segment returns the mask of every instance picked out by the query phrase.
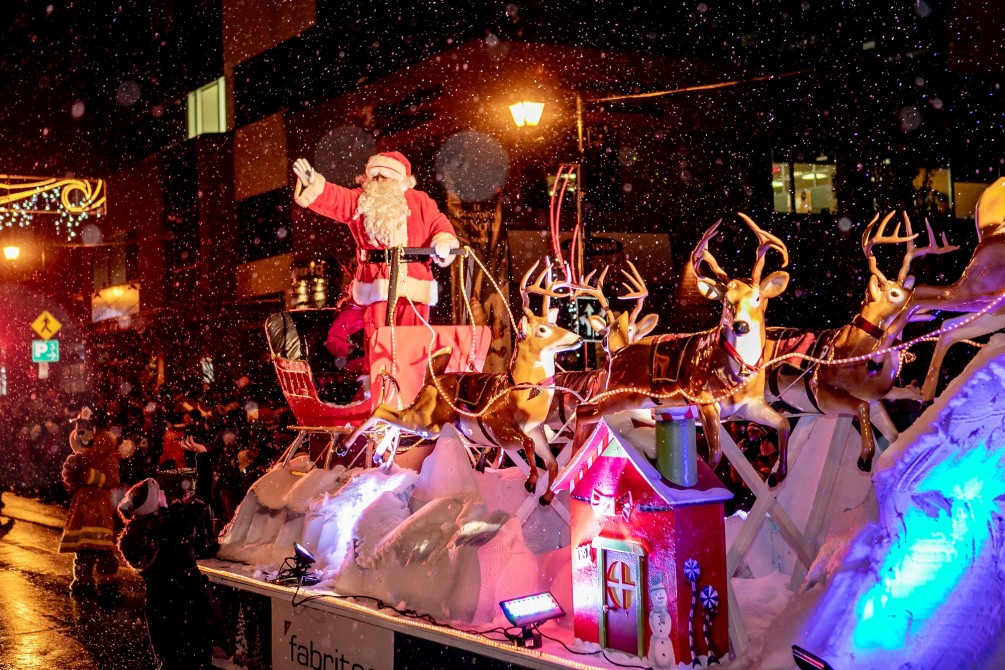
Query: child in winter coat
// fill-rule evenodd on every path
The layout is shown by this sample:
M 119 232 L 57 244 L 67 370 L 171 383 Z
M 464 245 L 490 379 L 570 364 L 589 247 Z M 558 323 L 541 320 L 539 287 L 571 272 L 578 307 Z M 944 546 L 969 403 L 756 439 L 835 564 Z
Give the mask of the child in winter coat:
M 216 626 L 219 620 L 216 602 L 203 575 L 198 570 L 193 540 L 198 525 L 205 515 L 205 504 L 196 498 L 175 501 L 169 505 L 156 480 L 148 478 L 131 487 L 118 507 L 120 515 L 126 523 L 118 541 L 120 552 L 127 563 L 139 572 L 146 584 L 146 613 L 152 645 L 162 664 L 162 670 L 198 670 L 211 667 Z

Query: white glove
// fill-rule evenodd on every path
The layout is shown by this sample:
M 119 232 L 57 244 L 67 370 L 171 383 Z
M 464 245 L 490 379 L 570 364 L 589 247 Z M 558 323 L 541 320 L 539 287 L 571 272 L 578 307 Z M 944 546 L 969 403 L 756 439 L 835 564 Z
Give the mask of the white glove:
M 448 240 L 433 241 L 433 248 L 435 255 L 432 260 L 440 267 L 446 267 L 450 265 L 455 257 L 450 253 L 460 246 L 454 237 Z
M 303 158 L 299 158 L 294 161 L 293 168 L 294 173 L 305 187 L 314 181 L 315 173 L 309 162 Z

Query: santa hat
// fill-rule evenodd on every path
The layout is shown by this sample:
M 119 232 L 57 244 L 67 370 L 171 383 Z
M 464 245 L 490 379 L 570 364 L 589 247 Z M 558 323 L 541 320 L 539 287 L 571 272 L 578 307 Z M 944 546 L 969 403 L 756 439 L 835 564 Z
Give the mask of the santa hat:
M 399 152 L 385 152 L 376 154 L 369 159 L 366 166 L 366 176 L 373 178 L 380 175 L 400 181 L 412 176 L 411 165 L 406 157 Z
M 155 512 L 160 506 L 161 490 L 155 479 L 148 478 L 130 487 L 120 503 L 118 509 L 123 518 L 127 520 L 134 518 L 139 518 Z

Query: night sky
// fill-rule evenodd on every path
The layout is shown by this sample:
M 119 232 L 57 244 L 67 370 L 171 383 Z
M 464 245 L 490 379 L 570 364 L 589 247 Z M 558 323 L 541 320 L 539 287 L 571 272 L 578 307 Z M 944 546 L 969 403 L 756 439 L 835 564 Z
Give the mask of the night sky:
M 283 45 L 236 68 L 238 114 L 273 112 L 266 106 L 306 107 L 470 39 L 519 40 L 698 59 L 740 80 L 800 69 L 804 75 L 706 98 L 688 113 L 728 121 L 716 126 L 717 144 L 829 147 L 841 155 L 849 209 L 818 219 L 782 218 L 773 228 L 790 246 L 793 283 L 770 311 L 776 323 L 818 328 L 847 323 L 863 295 L 867 270 L 857 243 L 863 226 L 877 211 L 914 207 L 911 181 L 918 168 L 952 164 L 955 179 L 991 182 L 1005 166 L 1005 110 L 999 54 L 1005 41 L 983 18 L 935 0 L 904 3 L 779 1 L 631 3 L 582 0 L 512 3 L 409 2 L 351 3 L 316 0 L 317 25 Z M 184 138 L 185 94 L 222 74 L 222 8 L 210 0 L 91 0 L 74 2 L 9 0 L 0 9 L 0 20 L 10 27 L 0 35 L 0 159 L 7 173 L 102 177 Z M 680 267 L 694 239 L 718 217 L 727 217 L 723 235 L 715 242 L 724 264 L 742 272 L 751 251 L 738 241 L 747 237 L 732 212 L 742 208 L 764 225 L 771 221 L 770 202 L 756 193 L 715 194 L 698 181 L 692 194 L 666 213 L 667 227 L 689 241 L 675 250 L 675 266 Z M 938 283 L 955 280 L 976 240 L 972 227 L 933 215 L 932 225 L 964 249 L 957 255 L 917 263 L 918 279 Z M 240 89 L 242 73 L 280 91 L 276 100 L 259 100 L 258 91 Z M 692 164 L 707 161 L 711 171 L 728 171 L 732 156 L 727 152 L 714 156 L 687 155 Z M 297 67 L 302 85 L 284 90 L 280 85 L 287 67 Z M 311 56 L 328 49 L 349 54 L 337 66 Z M 900 267 L 894 252 L 882 249 L 884 267 Z M 990 30 L 992 37 L 975 50 L 967 46 Z M 728 124 L 733 109 L 744 117 L 744 124 Z M 702 84 L 684 74 L 676 78 L 683 85 Z M 680 157 L 669 155 L 665 164 L 675 169 Z M 880 164 L 880 182 L 869 165 Z M 278 72 L 274 81 L 261 73 Z

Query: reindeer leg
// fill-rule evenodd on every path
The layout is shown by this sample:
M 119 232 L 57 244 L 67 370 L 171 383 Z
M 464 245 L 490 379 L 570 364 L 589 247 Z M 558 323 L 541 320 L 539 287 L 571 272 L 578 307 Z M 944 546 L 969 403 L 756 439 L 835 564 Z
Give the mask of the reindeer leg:
M 953 343 L 950 339 L 953 333 L 944 333 L 938 338 L 922 387 L 922 399 L 926 402 L 933 401 L 937 391 L 941 368 L 944 358 L 949 348 Z
M 718 403 L 710 403 L 710 404 L 698 406 L 699 413 L 702 426 L 708 448 L 708 464 L 710 468 L 714 470 L 718 464 L 721 458 L 720 428 L 721 418 L 721 411 Z
M 598 405 L 593 403 L 583 402 L 576 408 L 575 421 L 575 426 L 573 430 L 573 438 L 572 455 L 576 454 L 589 438 L 594 426 L 603 415 L 602 408 Z
M 379 419 L 375 411 L 375 413 L 362 422 L 352 433 L 348 435 L 336 451 L 336 455 L 345 456 L 351 447 L 361 435 L 372 429 Z
M 861 447 L 860 454 L 857 465 L 860 471 L 865 472 L 870 472 L 875 449 L 875 442 L 872 427 L 869 402 L 859 401 L 857 408 L 857 414 L 860 426 L 861 442 Z
M 817 389 L 817 399 L 819 406 L 826 414 L 852 416 L 857 417 L 860 425 L 861 445 L 857 466 L 862 472 L 870 472 L 875 450 L 875 441 L 872 429 L 870 403 L 855 396 L 845 390 L 820 383 Z
M 534 493 L 536 489 L 538 474 L 535 455 L 535 446 L 534 441 L 530 436 L 524 435 L 522 441 L 523 451 L 529 467 L 528 478 L 525 483 L 525 488 L 528 493 Z
M 539 502 L 542 506 L 546 506 L 550 504 L 554 497 L 554 493 L 551 487 L 557 477 L 558 471 L 558 467 L 557 462 L 551 450 L 551 447 L 547 440 L 542 428 L 539 427 L 532 432 L 531 436 L 534 441 L 536 454 L 540 456 L 547 469 L 548 475 L 548 488 L 546 492 L 540 496 Z

